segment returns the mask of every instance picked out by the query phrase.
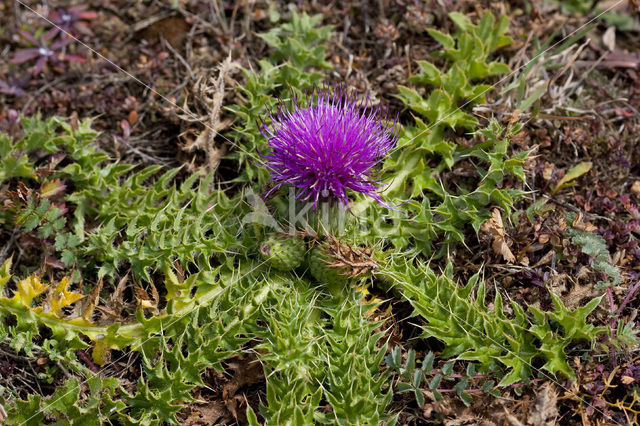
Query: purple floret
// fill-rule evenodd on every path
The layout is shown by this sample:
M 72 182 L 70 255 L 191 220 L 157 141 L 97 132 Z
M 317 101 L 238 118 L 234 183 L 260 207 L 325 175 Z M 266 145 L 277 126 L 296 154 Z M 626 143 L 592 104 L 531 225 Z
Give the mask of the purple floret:
M 349 202 L 347 190 L 363 193 L 373 198 L 381 204 L 388 207 L 376 192 L 383 184 L 371 177 L 373 170 L 393 148 L 397 140 L 394 130 L 395 126 L 384 125 L 378 108 L 365 113 L 366 105 L 361 105 L 352 97 L 337 89 L 333 95 L 323 90 L 311 97 L 310 107 L 301 108 L 296 101 L 292 109 L 281 106 L 277 117 L 271 116 L 272 126 L 263 125 L 262 133 L 268 140 L 270 152 L 264 155 L 265 166 L 270 172 L 274 187 L 270 192 L 288 183 L 298 189 L 298 198 L 312 201 L 314 210 L 319 201 L 338 201 L 346 208 Z

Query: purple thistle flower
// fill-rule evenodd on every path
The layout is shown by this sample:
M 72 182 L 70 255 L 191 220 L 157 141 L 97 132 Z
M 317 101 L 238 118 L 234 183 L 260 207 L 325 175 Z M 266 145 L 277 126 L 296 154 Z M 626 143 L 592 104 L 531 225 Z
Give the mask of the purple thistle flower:
M 312 200 L 314 210 L 319 200 L 339 201 L 345 208 L 349 202 L 347 190 L 363 193 L 373 198 L 383 206 L 388 207 L 376 192 L 383 185 L 371 177 L 373 170 L 396 144 L 395 125 L 390 127 L 383 124 L 378 107 L 367 113 L 363 111 L 366 106 L 357 103 L 354 96 L 349 96 L 342 90 L 336 90 L 333 95 L 324 90 L 312 95 L 310 105 L 304 109 L 296 103 L 290 110 L 281 105 L 277 117 L 270 116 L 272 120 L 272 129 L 263 124 L 261 132 L 268 140 L 270 152 L 263 156 L 267 168 L 275 185 L 269 193 L 288 183 L 299 190 L 297 197 L 304 200 Z

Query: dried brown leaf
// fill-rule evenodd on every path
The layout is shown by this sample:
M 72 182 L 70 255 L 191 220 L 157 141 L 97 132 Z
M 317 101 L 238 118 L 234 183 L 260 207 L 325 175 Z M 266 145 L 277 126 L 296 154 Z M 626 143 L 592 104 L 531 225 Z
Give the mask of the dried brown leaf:
M 555 425 L 558 416 L 557 401 L 557 393 L 551 383 L 546 383 L 537 391 L 536 402 L 530 411 L 527 422 L 529 425 L 538 426 Z
M 142 308 L 157 309 L 157 302 L 154 301 L 145 290 L 137 286 L 133 288 L 136 298 L 138 302 Z
M 611 52 L 615 51 L 616 41 L 616 27 L 612 25 L 607 29 L 603 35 L 602 39 L 603 43 L 607 48 Z
M 506 235 L 501 215 L 499 209 L 494 209 L 492 212 L 492 218 L 483 224 L 480 231 L 490 234 L 493 238 L 492 248 L 495 253 L 501 255 L 508 263 L 513 263 L 517 260 L 511 251 L 506 241 L 505 237 Z
M 149 283 L 150 284 L 151 292 L 151 297 L 152 299 L 155 303 L 157 305 L 159 301 L 159 294 L 155 285 L 151 279 Z
M 506 407 L 503 407 L 504 411 L 504 418 L 507 422 L 509 425 L 514 426 L 524 426 L 524 425 L 517 417 L 510 413 L 508 411 Z
M 188 407 L 189 413 L 187 418 L 183 421 L 181 423 L 186 426 L 226 424 L 232 420 L 229 412 L 224 402 L 220 400 L 213 400 L 203 404 L 194 404 Z
M 239 356 L 234 359 L 227 362 L 228 367 L 234 372 L 231 381 L 224 385 L 222 392 L 222 398 L 226 401 L 233 398 L 242 387 L 258 383 L 264 380 L 264 371 L 261 364 L 256 358 L 248 356 Z
M 85 298 L 84 303 L 76 305 L 81 313 L 82 318 L 88 321 L 91 321 L 91 317 L 99 301 L 99 296 L 103 286 L 103 278 L 100 278 L 97 283 L 91 291 L 87 298 Z
M 462 414 L 451 419 L 444 419 L 444 426 L 455 426 L 470 425 L 474 425 L 478 423 L 479 418 L 472 414 Z
M 634 382 L 635 380 L 634 378 L 629 376 L 624 376 L 624 374 L 621 378 L 621 382 L 625 385 L 628 385 Z
M 583 216 L 582 212 L 579 212 L 577 217 L 575 219 L 572 224 L 572 227 L 576 229 L 588 232 L 593 232 L 599 229 L 590 222 L 582 223 L 581 224 Z
M 544 180 L 548 181 L 552 179 L 555 168 L 554 164 L 549 162 L 545 162 L 544 168 L 542 174 Z
M 114 292 L 110 296 L 106 302 L 106 308 L 111 312 L 110 315 L 116 317 L 116 320 L 120 320 L 120 319 L 124 305 L 123 292 L 126 286 L 128 279 L 128 272 L 119 282 Z

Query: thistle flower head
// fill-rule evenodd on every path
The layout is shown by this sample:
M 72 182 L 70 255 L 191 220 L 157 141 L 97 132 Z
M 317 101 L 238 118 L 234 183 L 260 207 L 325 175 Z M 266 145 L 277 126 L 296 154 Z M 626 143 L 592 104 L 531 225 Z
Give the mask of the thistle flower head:
M 375 109 L 365 112 L 366 105 L 362 105 L 341 90 L 335 90 L 332 96 L 328 91 L 321 91 L 311 96 L 310 106 L 300 107 L 296 101 L 292 109 L 281 106 L 277 116 L 271 115 L 272 127 L 263 125 L 262 132 L 267 139 L 270 151 L 263 156 L 266 168 L 270 171 L 275 190 L 288 183 L 298 189 L 298 198 L 312 201 L 315 209 L 319 201 L 337 201 L 346 207 L 349 201 L 348 191 L 360 192 L 373 198 L 385 206 L 376 191 L 383 185 L 372 177 L 373 169 L 392 149 L 396 141 L 393 127 L 386 126 L 380 118 L 380 109 Z

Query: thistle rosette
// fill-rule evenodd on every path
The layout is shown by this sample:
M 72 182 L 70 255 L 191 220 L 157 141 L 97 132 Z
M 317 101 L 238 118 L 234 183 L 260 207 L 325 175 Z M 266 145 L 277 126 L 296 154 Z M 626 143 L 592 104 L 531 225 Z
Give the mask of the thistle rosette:
M 261 131 L 268 140 L 270 151 L 264 155 L 265 167 L 269 170 L 274 186 L 270 192 L 288 184 L 298 189 L 297 198 L 307 201 L 312 201 L 314 210 L 321 201 L 337 201 L 346 208 L 349 202 L 348 191 L 364 193 L 388 208 L 377 192 L 383 184 L 372 177 L 374 169 L 396 144 L 395 125 L 387 126 L 380 108 L 367 109 L 367 104 L 358 103 L 355 98 L 340 90 L 335 90 L 332 96 L 328 91 L 321 91 L 312 95 L 309 107 L 300 107 L 296 100 L 292 109 L 281 105 L 277 116 L 270 115 L 272 126 L 263 125 Z

